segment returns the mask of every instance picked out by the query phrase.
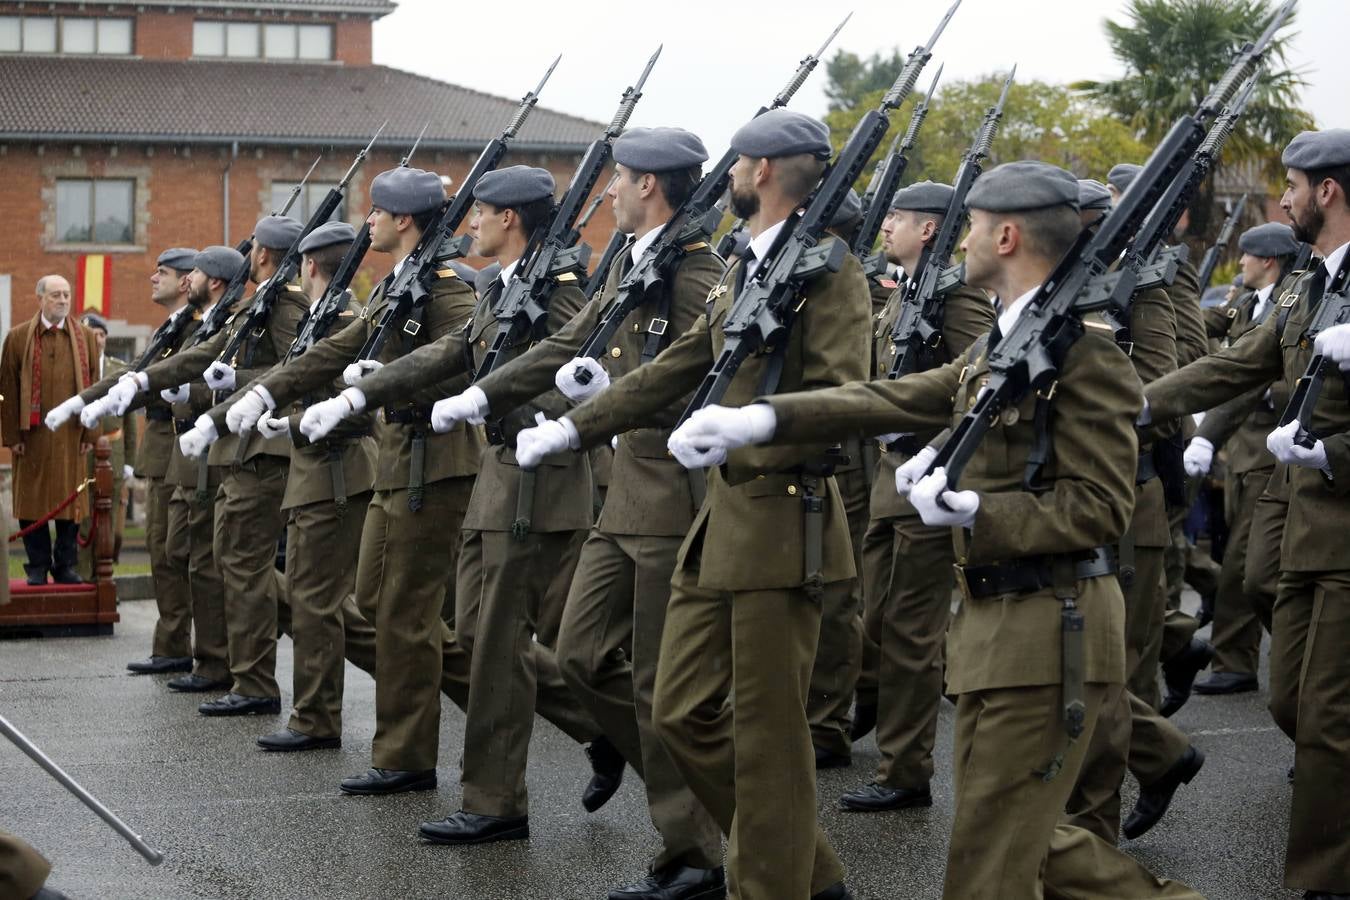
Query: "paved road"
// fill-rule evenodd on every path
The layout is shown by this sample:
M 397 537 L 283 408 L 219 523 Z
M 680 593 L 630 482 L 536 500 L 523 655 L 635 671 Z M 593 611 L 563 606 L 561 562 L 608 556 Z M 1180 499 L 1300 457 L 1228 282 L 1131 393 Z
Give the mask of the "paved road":
M 637 779 L 630 777 L 611 804 L 592 816 L 582 811 L 578 795 L 590 771 L 579 748 L 545 722 L 536 726 L 529 777 L 532 839 L 463 850 L 422 844 L 416 837 L 416 824 L 458 808 L 456 768 L 464 718 L 449 702 L 444 705 L 439 791 L 386 798 L 353 798 L 339 794 L 336 782 L 367 767 L 373 728 L 373 681 L 348 666 L 343 749 L 293 756 L 260 753 L 252 744 L 256 735 L 284 724 L 284 718 L 205 720 L 194 711 L 198 699 L 165 690 L 162 677 L 125 675 L 124 662 L 146 655 L 155 613 L 151 602 L 127 602 L 115 637 L 0 641 L 0 711 L 168 857 L 163 867 L 150 869 L 129 847 L 16 749 L 0 738 L 0 826 L 19 833 L 44 851 L 56 866 L 50 883 L 77 898 L 273 898 L 292 897 L 503 898 L 541 900 L 603 898 L 609 888 L 639 876 L 655 844 Z M 1202 774 L 1180 793 L 1165 822 L 1129 849 L 1156 872 L 1185 880 L 1210 898 L 1296 898 L 1280 887 L 1293 749 L 1268 718 L 1263 694 L 1230 698 L 1195 698 L 1176 718 L 1209 756 Z M 868 780 L 878 755 L 870 737 L 856 748 L 853 768 L 822 773 L 819 790 L 823 824 L 850 871 L 850 884 L 861 899 L 938 898 L 953 793 L 950 780 L 951 708 L 943 707 L 933 809 L 866 816 L 837 813 L 834 799 L 843 791 Z M 283 686 L 290 684 L 291 644 L 283 639 L 278 665 Z

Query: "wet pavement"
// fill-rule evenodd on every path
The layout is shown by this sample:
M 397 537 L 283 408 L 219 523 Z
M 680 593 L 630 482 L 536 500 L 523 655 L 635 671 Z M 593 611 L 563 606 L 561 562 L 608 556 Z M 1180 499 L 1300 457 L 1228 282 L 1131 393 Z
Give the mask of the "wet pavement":
M 146 656 L 156 612 L 152 601 L 122 603 L 115 637 L 0 641 L 0 712 L 167 857 L 162 867 L 150 868 L 130 847 L 18 750 L 0 737 L 0 825 L 35 844 L 55 864 L 50 884 L 75 898 L 490 898 L 544 900 L 603 898 L 609 889 L 639 877 L 656 846 L 639 781 L 631 774 L 606 808 L 587 816 L 578 800 L 590 770 L 581 749 L 547 723 L 537 719 L 529 775 L 532 835 L 529 840 L 464 849 L 420 843 L 415 826 L 458 809 L 457 764 L 464 717 L 448 700 L 443 707 L 438 791 L 361 799 L 339 794 L 337 781 L 367 768 L 373 728 L 374 681 L 348 665 L 343 749 L 294 755 L 260 753 L 253 738 L 285 724 L 285 716 L 205 720 L 194 709 L 201 698 L 167 691 L 164 676 L 128 676 L 125 662 Z M 1268 718 L 1263 692 L 1232 697 L 1195 697 L 1175 718 L 1209 757 L 1201 775 L 1181 790 L 1163 823 L 1127 849 L 1157 873 L 1184 880 L 1209 898 L 1297 898 L 1280 887 L 1293 748 Z M 878 755 L 870 736 L 855 748 L 853 767 L 821 773 L 818 792 L 823 825 L 850 872 L 849 884 L 860 899 L 939 898 L 951 808 L 951 707 L 944 705 L 940 726 L 934 808 L 876 815 L 838 813 L 836 796 L 869 780 Z M 289 639 L 281 640 L 277 669 L 286 709 L 292 660 Z

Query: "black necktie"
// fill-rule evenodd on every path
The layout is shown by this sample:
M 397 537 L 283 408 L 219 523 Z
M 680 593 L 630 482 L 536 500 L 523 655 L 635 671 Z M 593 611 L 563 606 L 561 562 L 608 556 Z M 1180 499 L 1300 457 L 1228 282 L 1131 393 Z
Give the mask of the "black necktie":
M 737 297 L 741 294 L 747 281 L 749 269 L 751 264 L 756 258 L 753 248 L 747 245 L 741 258 L 741 267 L 737 276 Z
M 1328 278 L 1325 262 L 1318 264 L 1309 281 L 1307 299 L 1308 307 L 1310 311 L 1316 308 L 1325 294 Z
M 999 324 L 999 319 L 1003 313 L 1004 309 L 1000 299 L 996 297 L 992 301 L 995 314 L 995 320 L 987 344 L 987 350 L 992 351 L 1001 340 L 1002 336 Z

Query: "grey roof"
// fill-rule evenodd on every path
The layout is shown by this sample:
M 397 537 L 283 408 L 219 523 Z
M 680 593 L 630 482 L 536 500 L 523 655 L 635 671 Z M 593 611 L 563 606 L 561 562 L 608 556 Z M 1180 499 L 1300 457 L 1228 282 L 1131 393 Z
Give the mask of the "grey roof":
M 385 16 L 396 8 L 396 3 L 391 0 L 192 0 L 186 3 L 181 0 L 138 0 L 123 5 L 155 7 L 172 7 L 200 9 L 239 9 L 288 12 L 295 11 L 330 13 L 349 13 L 370 14 L 375 17 Z
M 363 146 L 384 120 L 389 120 L 381 142 L 410 143 L 430 119 L 424 149 L 476 150 L 506 127 L 519 102 L 382 66 L 353 66 L 307 63 L 142 60 L 133 58 L 71 57 L 13 55 L 0 57 L 0 140 L 171 142 L 194 144 L 228 143 L 337 146 Z M 605 125 L 536 106 L 512 146 L 525 151 L 577 151 L 597 138 Z M 522 83 L 522 93 L 534 85 Z

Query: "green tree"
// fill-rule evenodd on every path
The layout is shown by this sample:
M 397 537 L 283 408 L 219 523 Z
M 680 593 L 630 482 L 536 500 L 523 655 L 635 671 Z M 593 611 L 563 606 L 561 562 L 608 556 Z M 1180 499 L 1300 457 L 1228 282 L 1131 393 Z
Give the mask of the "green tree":
M 824 89 L 831 111 L 854 109 L 861 100 L 872 93 L 888 89 L 899 76 L 906 58 L 897 49 L 893 49 L 888 56 L 876 53 L 865 60 L 853 53 L 841 50 L 826 62 L 826 84 Z
M 1072 85 L 1130 127 L 1136 136 L 1150 146 L 1160 140 L 1177 118 L 1196 109 L 1227 68 L 1236 50 L 1262 33 L 1274 15 L 1274 5 L 1266 0 L 1131 0 L 1124 22 L 1106 21 L 1105 26 L 1112 53 L 1124 66 L 1124 76 L 1112 81 L 1082 81 Z M 1274 182 L 1284 174 L 1278 159 L 1284 146 L 1297 132 L 1314 127 L 1312 116 L 1298 106 L 1300 89 L 1306 84 L 1300 73 L 1288 67 L 1286 59 L 1292 17 L 1273 43 L 1259 85 L 1236 131 L 1226 143 L 1219 166 L 1252 162 Z M 1222 223 L 1213 199 L 1212 178 L 1192 206 L 1192 233 L 1207 237 Z

